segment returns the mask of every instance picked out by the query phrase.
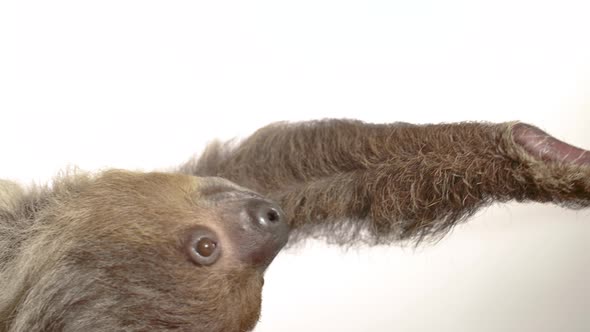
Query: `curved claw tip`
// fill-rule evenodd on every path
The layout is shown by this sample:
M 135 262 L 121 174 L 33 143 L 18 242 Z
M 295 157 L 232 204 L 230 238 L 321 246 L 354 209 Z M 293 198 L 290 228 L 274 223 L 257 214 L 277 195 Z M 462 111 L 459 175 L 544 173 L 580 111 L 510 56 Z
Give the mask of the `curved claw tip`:
M 559 140 L 538 128 L 524 123 L 518 123 L 513 126 L 512 131 L 514 141 L 526 150 L 530 154 L 535 157 L 546 161 L 566 163 L 577 165 L 581 165 L 590 166 L 590 151 L 579 148 Z

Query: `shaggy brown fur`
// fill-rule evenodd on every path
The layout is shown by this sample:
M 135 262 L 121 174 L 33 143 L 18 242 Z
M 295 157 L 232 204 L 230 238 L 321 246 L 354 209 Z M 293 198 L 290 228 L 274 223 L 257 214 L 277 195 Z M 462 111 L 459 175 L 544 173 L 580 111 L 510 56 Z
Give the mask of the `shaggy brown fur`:
M 237 147 L 217 142 L 209 146 L 199 161 L 190 162 L 181 168 L 182 172 L 204 176 L 220 176 L 280 201 L 293 230 L 290 238 L 320 237 L 343 245 L 360 241 L 373 244 L 402 240 L 419 241 L 439 237 L 480 208 L 494 202 L 504 202 L 509 200 L 549 202 L 573 208 L 590 207 L 590 153 L 560 142 L 535 127 L 519 123 L 464 123 L 431 125 L 389 124 L 368 124 L 357 121 L 339 120 L 326 120 L 293 124 L 277 123 L 261 129 Z
M 241 189 L 220 179 L 199 179 L 194 177 L 156 173 L 143 174 L 120 171 L 110 171 L 94 177 L 83 175 L 69 176 L 55 182 L 52 188 L 43 188 L 24 195 L 13 183 L 0 183 L 0 331 L 22 332 L 47 331 L 247 331 L 253 328 L 259 317 L 263 279 L 261 270 L 238 258 L 237 252 L 246 253 L 252 245 L 252 232 L 242 230 L 241 238 L 233 238 L 228 229 L 236 225 L 237 214 L 228 214 L 240 199 L 214 201 L 202 194 L 212 188 L 224 187 L 239 197 Z M 213 266 L 196 266 L 183 251 L 186 235 L 203 224 L 217 232 L 222 241 L 224 255 Z
M 375 125 L 355 121 L 328 120 L 296 124 L 278 123 L 262 129 L 235 148 L 218 143 L 211 146 L 200 160 L 187 163 L 179 171 L 193 175 L 109 171 L 93 176 L 83 174 L 71 175 L 55 181 L 51 187 L 25 192 L 11 182 L 0 182 L 0 332 L 67 331 L 193 331 L 234 332 L 251 330 L 258 319 L 264 268 L 286 241 L 286 224 L 283 233 L 265 233 L 243 220 L 258 220 L 249 213 L 255 204 L 271 204 L 254 193 L 215 176 L 220 176 L 280 201 L 286 211 L 265 215 L 274 220 L 286 220 L 292 228 L 294 240 L 306 236 L 319 236 L 341 244 L 358 242 L 385 243 L 396 240 L 421 240 L 439 236 L 486 204 L 511 200 L 550 202 L 576 208 L 590 206 L 590 153 L 558 141 L 534 127 L 517 123 L 495 124 L 470 123 L 416 126 L 408 124 Z M 221 245 L 221 257 L 212 264 L 195 264 L 194 252 L 187 250 L 198 232 L 214 235 Z

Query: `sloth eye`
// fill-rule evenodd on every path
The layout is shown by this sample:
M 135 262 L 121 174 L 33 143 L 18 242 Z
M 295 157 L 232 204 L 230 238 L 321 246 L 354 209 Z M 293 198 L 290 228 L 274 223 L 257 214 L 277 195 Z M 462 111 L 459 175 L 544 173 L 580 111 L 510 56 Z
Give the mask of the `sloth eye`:
M 197 229 L 192 232 L 187 242 L 186 247 L 188 254 L 192 261 L 198 265 L 207 266 L 214 264 L 219 259 L 221 252 L 221 246 L 215 234 L 211 231 L 207 229 Z
M 217 243 L 213 240 L 209 238 L 205 237 L 206 238 L 202 238 L 197 242 L 196 247 L 196 252 L 202 256 L 204 257 L 208 257 L 212 256 L 215 252 L 217 245 Z

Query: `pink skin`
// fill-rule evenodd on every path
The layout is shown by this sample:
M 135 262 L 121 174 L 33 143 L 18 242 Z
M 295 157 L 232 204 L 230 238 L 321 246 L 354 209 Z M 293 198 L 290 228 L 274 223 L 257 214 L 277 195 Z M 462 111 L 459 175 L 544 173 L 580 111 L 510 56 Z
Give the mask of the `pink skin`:
M 540 129 L 530 125 L 522 123 L 517 123 L 513 129 L 513 136 L 516 143 L 520 145 L 529 153 L 533 156 L 549 162 L 563 162 L 583 166 L 590 166 L 590 152 L 568 144 L 553 137 Z

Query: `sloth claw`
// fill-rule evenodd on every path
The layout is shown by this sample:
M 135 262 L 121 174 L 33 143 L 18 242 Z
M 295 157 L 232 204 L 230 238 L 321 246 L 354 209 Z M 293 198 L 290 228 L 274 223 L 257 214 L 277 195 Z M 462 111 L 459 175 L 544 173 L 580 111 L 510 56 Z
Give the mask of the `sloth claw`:
M 574 146 L 559 140 L 538 128 L 524 123 L 516 123 L 512 129 L 512 133 L 514 141 L 523 148 L 526 152 L 539 159 L 550 162 L 558 162 L 586 166 L 590 166 L 590 151 L 585 150 Z

